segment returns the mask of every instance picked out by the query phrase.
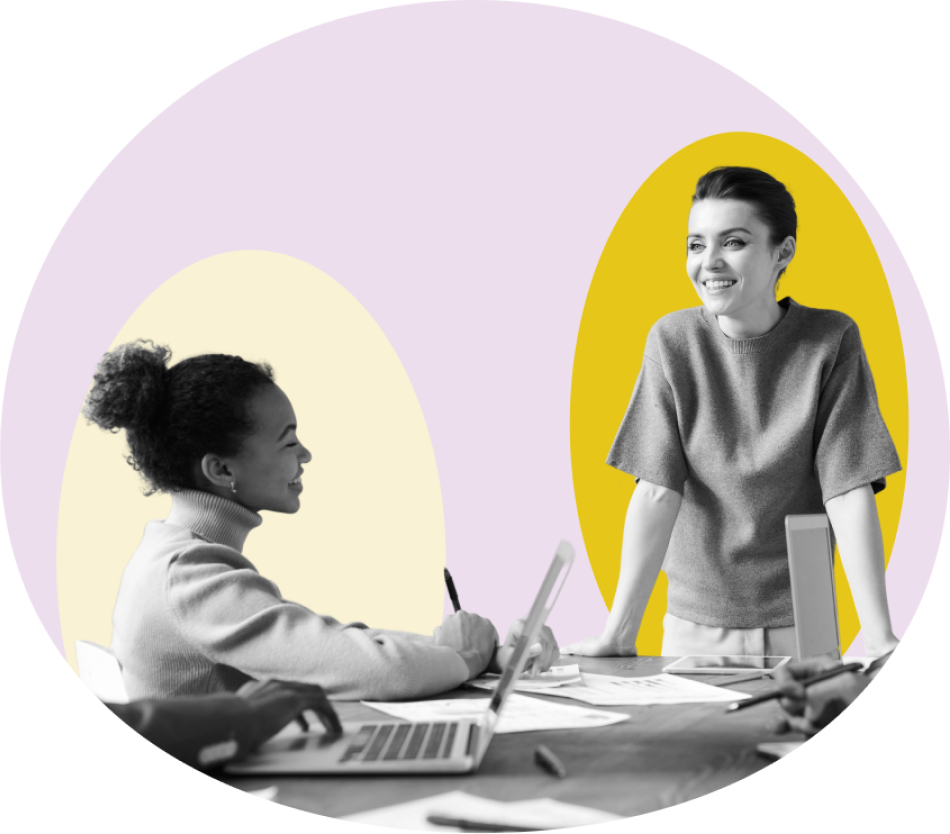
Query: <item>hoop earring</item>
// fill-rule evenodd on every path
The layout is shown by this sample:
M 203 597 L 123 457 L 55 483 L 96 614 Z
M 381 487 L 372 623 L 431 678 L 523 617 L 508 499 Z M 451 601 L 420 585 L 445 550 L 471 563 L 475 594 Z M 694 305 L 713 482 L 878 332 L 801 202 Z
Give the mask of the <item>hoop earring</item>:
M 230 488 L 232 493 L 236 494 L 237 490 L 235 486 L 235 482 L 232 480 L 230 483 Z

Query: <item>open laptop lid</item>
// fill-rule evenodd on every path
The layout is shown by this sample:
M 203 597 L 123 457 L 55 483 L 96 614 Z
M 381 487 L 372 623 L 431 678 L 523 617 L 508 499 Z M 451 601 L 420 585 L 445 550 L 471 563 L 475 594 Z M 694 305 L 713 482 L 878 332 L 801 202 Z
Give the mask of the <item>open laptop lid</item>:
M 492 736 L 504 703 L 512 692 L 527 662 L 529 647 L 536 643 L 541 629 L 554 606 L 568 574 L 575 555 L 573 547 L 569 542 L 562 540 L 559 545 L 526 620 L 524 630 L 502 675 L 490 702 L 486 716 L 481 723 L 481 730 L 475 762 L 476 766 L 480 763 Z

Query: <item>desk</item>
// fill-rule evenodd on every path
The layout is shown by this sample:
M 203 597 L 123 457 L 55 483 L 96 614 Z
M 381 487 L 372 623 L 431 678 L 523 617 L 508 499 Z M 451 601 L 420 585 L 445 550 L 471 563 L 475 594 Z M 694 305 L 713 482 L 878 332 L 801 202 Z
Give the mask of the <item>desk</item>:
M 624 712 L 631 717 L 627 721 L 602 728 L 495 735 L 476 774 L 445 776 L 404 776 L 222 777 L 225 782 L 247 791 L 277 784 L 279 803 L 326 816 L 337 817 L 456 790 L 502 801 L 547 797 L 629 816 L 647 813 L 701 796 L 737 781 L 767 766 L 770 761 L 755 752 L 756 743 L 775 739 L 765 728 L 780 709 L 772 702 L 727 716 L 722 703 L 641 707 L 596 707 Z M 583 671 L 634 677 L 658 674 L 673 658 L 563 658 L 555 663 L 578 663 Z M 569 777 L 557 780 L 533 763 L 533 748 L 541 742 L 549 746 L 563 762 Z M 356 702 L 336 703 L 342 721 L 392 720 Z M 754 693 L 771 688 L 770 679 L 735 684 L 736 690 Z M 459 689 L 452 697 L 485 697 L 485 693 Z M 549 698 L 557 703 L 587 705 L 561 698 Z M 724 680 L 713 676 L 689 676 L 694 680 Z

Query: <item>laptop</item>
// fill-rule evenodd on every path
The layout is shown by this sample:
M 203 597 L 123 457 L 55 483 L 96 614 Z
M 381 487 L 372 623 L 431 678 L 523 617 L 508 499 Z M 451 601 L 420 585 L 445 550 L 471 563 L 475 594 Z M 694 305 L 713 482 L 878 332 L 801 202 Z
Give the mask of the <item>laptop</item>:
M 804 659 L 821 655 L 840 660 L 840 640 L 835 589 L 831 530 L 828 517 L 823 514 L 786 516 L 786 533 L 797 651 L 797 658 Z
M 368 721 L 343 724 L 343 735 L 332 739 L 319 732 L 287 736 L 282 733 L 265 743 L 251 756 L 226 767 L 228 773 L 238 775 L 292 773 L 352 775 L 414 773 L 471 773 L 479 767 L 494 734 L 500 714 L 526 664 L 530 646 L 536 642 L 541 629 L 556 601 L 574 559 L 574 548 L 564 540 L 559 545 L 527 617 L 525 627 L 484 713 L 476 719 L 470 717 L 427 722 Z

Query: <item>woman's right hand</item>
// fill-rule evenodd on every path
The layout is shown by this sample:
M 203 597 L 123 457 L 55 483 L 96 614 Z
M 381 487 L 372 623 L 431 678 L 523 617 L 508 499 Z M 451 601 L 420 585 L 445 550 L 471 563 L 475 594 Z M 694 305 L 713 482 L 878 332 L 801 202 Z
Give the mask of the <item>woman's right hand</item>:
M 445 618 L 442 624 L 434 630 L 433 635 L 435 644 L 453 648 L 468 665 L 470 679 L 478 676 L 486 669 L 493 657 L 498 641 L 498 634 L 492 623 L 487 619 L 465 611 L 460 611 Z
M 624 642 L 616 638 L 604 634 L 589 638 L 560 648 L 560 655 L 574 655 L 594 657 L 628 657 L 637 655 L 637 650 L 634 642 Z

